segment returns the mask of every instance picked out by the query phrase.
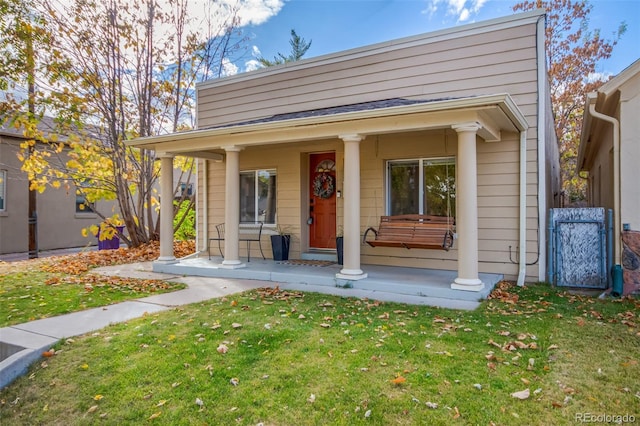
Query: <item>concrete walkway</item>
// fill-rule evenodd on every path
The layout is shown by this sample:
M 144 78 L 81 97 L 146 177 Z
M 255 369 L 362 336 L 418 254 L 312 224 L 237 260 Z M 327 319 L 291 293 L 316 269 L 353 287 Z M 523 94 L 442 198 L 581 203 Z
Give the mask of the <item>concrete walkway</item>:
M 0 329 L 0 388 L 4 388 L 21 375 L 25 374 L 31 364 L 42 358 L 43 353 L 60 340 L 99 330 L 113 323 L 124 322 L 151 313 L 167 310 L 177 306 L 190 304 L 262 287 L 273 287 L 277 285 L 284 290 L 296 290 L 316 292 L 348 297 L 353 297 L 420 305 L 432 304 L 433 300 L 428 301 L 423 297 L 368 290 L 349 289 L 319 285 L 279 283 L 268 281 L 186 276 L 181 276 L 152 272 L 152 262 L 145 262 L 97 268 L 91 272 L 107 275 L 146 279 L 157 279 L 187 284 L 187 288 L 175 292 L 160 294 L 92 309 L 11 326 Z M 463 301 L 442 300 L 443 306 L 458 309 L 474 309 L 477 304 Z

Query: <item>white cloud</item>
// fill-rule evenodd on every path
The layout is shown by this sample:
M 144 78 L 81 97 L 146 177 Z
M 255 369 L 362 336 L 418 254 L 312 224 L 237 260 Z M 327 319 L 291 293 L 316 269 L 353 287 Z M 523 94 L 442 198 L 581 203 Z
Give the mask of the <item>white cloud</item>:
M 611 78 L 613 74 L 609 72 L 602 73 L 600 72 L 596 72 L 592 73 L 588 73 L 586 81 L 590 83 L 600 81 L 606 82 L 607 81 Z
M 239 70 L 238 66 L 236 65 L 228 59 L 224 57 L 222 65 L 222 70 L 221 75 L 222 77 L 234 75 L 238 74 Z
M 257 60 L 253 59 L 252 59 L 245 62 L 245 70 L 246 72 L 253 71 L 263 68 L 263 67 Z
M 468 9 L 467 8 L 463 8 L 462 11 L 459 12 L 458 19 L 459 22 L 463 22 L 469 19 L 470 13 Z
M 272 17 L 278 14 L 284 5 L 284 0 L 223 0 L 223 4 L 231 8 L 237 7 L 241 26 L 250 25 L 259 25 L 267 21 Z
M 486 0 L 427 0 L 426 8 L 423 13 L 428 14 L 430 18 L 444 7 L 446 16 L 454 16 L 457 22 L 463 22 L 470 19 L 479 12 L 486 2 Z

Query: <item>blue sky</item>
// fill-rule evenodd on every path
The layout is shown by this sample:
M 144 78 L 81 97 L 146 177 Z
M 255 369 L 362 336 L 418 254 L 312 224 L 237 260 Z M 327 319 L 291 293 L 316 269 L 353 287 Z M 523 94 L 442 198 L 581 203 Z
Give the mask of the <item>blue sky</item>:
M 260 2 L 269 9 L 256 23 L 243 27 L 244 34 L 251 37 L 250 45 L 255 46 L 264 57 L 271 59 L 279 52 L 287 54 L 290 50 L 289 43 L 290 30 L 295 29 L 298 34 L 308 40 L 312 40 L 312 45 L 305 58 L 313 57 L 403 37 L 505 16 L 512 14 L 512 6 L 516 1 L 498 0 L 276 0 L 245 0 L 247 4 Z M 589 29 L 600 29 L 602 37 L 609 38 L 623 20 L 627 22 L 627 31 L 614 50 L 612 58 L 599 64 L 598 72 L 606 75 L 617 74 L 640 57 L 640 0 L 590 0 L 593 7 Z M 251 58 L 245 57 L 239 71 L 244 71 Z

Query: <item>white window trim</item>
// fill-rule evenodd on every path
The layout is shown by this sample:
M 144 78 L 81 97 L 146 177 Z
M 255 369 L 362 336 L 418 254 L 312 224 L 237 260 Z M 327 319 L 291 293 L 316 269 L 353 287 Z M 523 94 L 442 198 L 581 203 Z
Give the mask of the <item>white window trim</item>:
M 240 171 L 240 175 L 245 174 L 253 173 L 254 177 L 255 185 L 254 198 L 254 206 L 258 209 L 259 198 L 259 194 L 257 190 L 258 186 L 257 182 L 259 178 L 259 172 L 266 172 L 273 173 L 276 177 L 278 174 L 276 168 L 263 168 L 261 169 L 249 169 Z M 278 224 L 277 223 L 277 193 L 276 196 L 276 208 L 275 223 L 263 223 L 264 228 L 277 229 Z M 259 210 L 254 212 L 255 217 L 259 217 Z M 254 223 L 258 223 L 259 221 L 255 219 Z M 277 182 L 276 184 L 276 192 L 277 190 Z
M 390 177 L 389 168 L 391 163 L 408 163 L 418 161 L 419 169 L 419 180 L 420 184 L 419 199 L 419 214 L 424 214 L 424 199 L 425 193 L 423 185 L 424 179 L 424 162 L 429 161 L 450 161 L 457 165 L 456 156 L 444 156 L 442 157 L 421 157 L 401 159 L 392 159 L 386 160 L 385 169 L 385 206 L 386 214 L 389 215 L 391 211 L 391 198 Z

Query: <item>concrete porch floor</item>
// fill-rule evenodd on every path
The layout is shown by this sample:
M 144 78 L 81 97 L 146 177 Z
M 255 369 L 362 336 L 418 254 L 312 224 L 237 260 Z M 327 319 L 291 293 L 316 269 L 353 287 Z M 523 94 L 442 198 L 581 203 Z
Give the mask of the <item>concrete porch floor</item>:
M 170 274 L 235 279 L 259 280 L 273 282 L 282 289 L 293 289 L 333 294 L 349 297 L 366 297 L 404 303 L 426 305 L 457 309 L 475 309 L 482 300 L 486 298 L 503 276 L 499 274 L 480 273 L 479 277 L 485 285 L 481 292 L 464 291 L 451 289 L 450 285 L 457 276 L 457 271 L 384 266 L 376 265 L 361 265 L 362 270 L 368 274 L 367 278 L 355 281 L 335 278 L 342 266 L 334 263 L 324 266 L 297 264 L 286 264 L 269 259 L 265 260 L 252 258 L 250 262 L 246 262 L 246 258 L 241 259 L 245 267 L 234 269 L 222 268 L 222 257 L 192 257 L 181 259 L 175 263 L 153 262 L 153 271 Z

